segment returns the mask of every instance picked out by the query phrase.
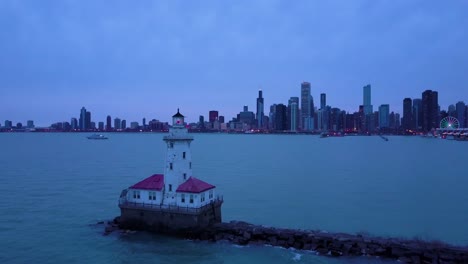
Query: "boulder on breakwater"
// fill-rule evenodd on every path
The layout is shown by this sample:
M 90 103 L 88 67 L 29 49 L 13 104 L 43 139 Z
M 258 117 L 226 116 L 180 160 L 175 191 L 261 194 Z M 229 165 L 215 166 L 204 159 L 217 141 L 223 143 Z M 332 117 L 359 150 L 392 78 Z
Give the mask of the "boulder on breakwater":
M 359 234 L 355 235 L 342 233 L 331 233 L 320 231 L 289 229 L 277 228 L 261 226 L 239 221 L 232 221 L 228 223 L 219 223 L 203 229 L 194 229 L 165 232 L 176 236 L 195 240 L 214 241 L 212 242 L 224 240 L 239 245 L 246 245 L 250 244 L 279 246 L 286 248 L 293 248 L 301 250 L 311 250 L 320 254 L 334 257 L 345 256 L 375 256 L 383 258 L 398 260 L 405 263 L 468 263 L 468 248 L 452 246 L 442 242 L 433 242 L 414 239 L 412 240 L 406 239 L 377 237 Z M 109 223 L 112 228 L 106 228 L 105 234 L 112 232 L 119 223 L 118 216 L 114 221 Z

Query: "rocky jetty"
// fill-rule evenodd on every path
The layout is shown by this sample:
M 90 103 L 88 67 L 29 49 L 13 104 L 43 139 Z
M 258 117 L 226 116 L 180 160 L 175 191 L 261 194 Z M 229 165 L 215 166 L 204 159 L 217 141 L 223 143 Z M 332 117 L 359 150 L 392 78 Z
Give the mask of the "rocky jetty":
M 194 240 L 215 241 L 225 240 L 238 245 L 246 245 L 250 244 L 261 245 L 268 245 L 314 251 L 322 255 L 334 257 L 347 256 L 373 256 L 397 260 L 404 263 L 468 263 L 468 248 L 449 245 L 445 243 L 432 241 L 432 242 L 415 239 L 411 240 L 406 239 L 377 237 L 366 235 L 356 235 L 340 233 L 330 233 L 322 231 L 287 229 L 268 227 L 237 221 L 215 224 L 207 228 L 186 230 L 175 232 L 171 231 L 169 234 Z M 105 235 L 118 229 L 119 219 L 117 218 L 106 226 Z

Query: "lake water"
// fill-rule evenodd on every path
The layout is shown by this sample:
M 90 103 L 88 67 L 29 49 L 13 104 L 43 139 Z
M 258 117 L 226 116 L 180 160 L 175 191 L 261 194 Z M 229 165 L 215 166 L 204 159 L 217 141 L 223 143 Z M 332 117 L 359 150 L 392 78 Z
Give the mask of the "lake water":
M 317 136 L 297 135 L 256 135 L 194 134 L 195 140 L 192 145 L 194 176 L 216 185 L 219 192 L 224 195 L 223 221 L 238 220 L 271 226 L 323 230 L 354 233 L 363 232 L 378 235 L 441 240 L 460 245 L 468 245 L 468 161 L 467 156 L 468 142 L 462 142 L 414 137 L 390 137 L 388 143 L 376 136 L 366 137 L 321 138 Z M 378 259 L 365 257 L 334 259 L 316 255 L 312 252 L 289 250 L 264 246 L 240 247 L 225 243 L 191 242 L 142 232 L 125 236 L 102 236 L 102 226 L 93 226 L 97 221 L 111 219 L 119 214 L 117 202 L 121 190 L 152 174 L 163 172 L 165 146 L 161 134 L 146 133 L 130 134 L 121 133 L 109 134 L 109 140 L 89 140 L 81 133 L 0 133 L 0 263 L 294 263 L 382 263 Z

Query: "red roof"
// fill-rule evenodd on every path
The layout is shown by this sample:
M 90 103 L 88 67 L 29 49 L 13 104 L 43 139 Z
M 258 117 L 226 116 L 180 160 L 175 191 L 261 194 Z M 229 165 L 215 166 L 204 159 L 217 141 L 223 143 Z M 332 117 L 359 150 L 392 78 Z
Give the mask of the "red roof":
M 137 183 L 130 187 L 130 188 L 135 189 L 157 190 L 159 191 L 163 189 L 164 183 L 164 175 L 160 174 L 155 174 Z
M 194 177 L 190 177 L 187 181 L 182 184 L 177 188 L 176 192 L 199 193 L 210 189 L 215 188 L 215 186 L 207 183 Z

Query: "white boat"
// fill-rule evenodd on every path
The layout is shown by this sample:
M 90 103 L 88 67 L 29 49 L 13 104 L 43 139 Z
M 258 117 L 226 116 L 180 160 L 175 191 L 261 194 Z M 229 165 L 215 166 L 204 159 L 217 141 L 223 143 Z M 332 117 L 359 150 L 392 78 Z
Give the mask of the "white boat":
M 101 134 L 93 134 L 93 135 L 86 137 L 89 139 L 108 139 L 107 137 Z

